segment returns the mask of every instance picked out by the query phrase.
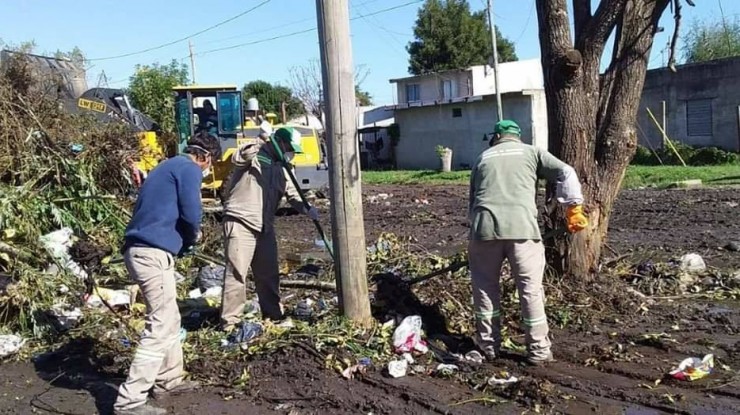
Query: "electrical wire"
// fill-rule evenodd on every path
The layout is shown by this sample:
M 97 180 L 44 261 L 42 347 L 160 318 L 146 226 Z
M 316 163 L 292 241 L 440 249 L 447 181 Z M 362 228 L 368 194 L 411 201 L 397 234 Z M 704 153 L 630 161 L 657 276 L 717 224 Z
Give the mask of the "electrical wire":
M 194 54 L 194 56 L 201 56 L 212 53 L 239 48 L 243 47 L 280 39 L 305 33 L 308 33 L 317 30 L 317 26 L 312 28 L 301 30 L 260 40 L 252 41 L 229 46 L 208 50 Z M 349 19 L 352 21 L 384 13 L 423 2 L 425 0 L 415 0 L 409 2 L 376 11 L 368 14 L 355 16 Z
M 182 42 L 207 32 L 239 18 L 254 11 L 272 1 L 273 0 L 265 0 L 249 9 L 230 18 L 215 24 L 207 28 L 179 39 L 156 46 L 141 50 L 124 54 L 106 57 L 86 59 L 88 61 L 100 61 L 116 59 L 133 56 L 160 49 Z

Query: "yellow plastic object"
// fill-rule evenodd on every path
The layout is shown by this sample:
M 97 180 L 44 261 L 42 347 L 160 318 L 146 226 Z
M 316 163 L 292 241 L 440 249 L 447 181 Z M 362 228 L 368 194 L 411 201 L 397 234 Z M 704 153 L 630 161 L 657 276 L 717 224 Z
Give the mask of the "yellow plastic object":
M 140 149 L 140 158 L 135 164 L 138 169 L 144 172 L 150 172 L 164 157 L 164 151 L 158 142 L 157 139 L 156 133 L 151 131 L 138 133 Z

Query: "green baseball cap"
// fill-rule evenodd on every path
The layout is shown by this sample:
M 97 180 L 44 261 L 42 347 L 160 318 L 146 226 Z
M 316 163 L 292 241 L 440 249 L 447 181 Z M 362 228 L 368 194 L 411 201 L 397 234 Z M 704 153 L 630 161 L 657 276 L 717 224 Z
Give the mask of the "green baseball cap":
M 511 134 L 519 136 L 521 135 L 521 130 L 517 123 L 511 120 L 502 120 L 496 123 L 494 132 L 498 134 Z
M 274 136 L 275 138 L 283 141 L 288 143 L 291 147 L 295 153 L 303 153 L 301 145 L 301 135 L 299 131 L 291 127 L 281 127 L 275 131 Z

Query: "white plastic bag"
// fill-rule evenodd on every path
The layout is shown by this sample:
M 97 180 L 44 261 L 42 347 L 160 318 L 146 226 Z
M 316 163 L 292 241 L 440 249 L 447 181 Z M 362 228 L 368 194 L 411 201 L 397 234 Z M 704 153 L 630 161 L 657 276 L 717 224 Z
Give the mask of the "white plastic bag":
M 73 233 L 72 229 L 66 227 L 42 236 L 39 238 L 41 243 L 55 260 L 80 279 L 87 279 L 87 273 L 76 262 L 72 260 L 68 252 L 69 248 L 72 246 L 72 237 Z
M 4 357 L 17 352 L 25 343 L 25 339 L 22 338 L 16 335 L 0 335 L 0 357 Z
M 417 351 L 421 353 L 426 353 L 428 350 L 426 343 L 421 337 L 422 331 L 422 321 L 420 316 L 407 316 L 395 330 L 393 336 L 393 342 L 394 348 L 397 353 L 407 353 L 413 351 Z

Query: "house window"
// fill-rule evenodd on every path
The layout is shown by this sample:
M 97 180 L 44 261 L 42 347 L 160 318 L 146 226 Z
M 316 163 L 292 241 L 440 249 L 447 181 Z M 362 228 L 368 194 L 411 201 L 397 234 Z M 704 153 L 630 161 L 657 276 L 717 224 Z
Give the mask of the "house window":
M 453 118 L 462 117 L 462 108 L 453 108 L 452 111 L 452 116 Z
M 420 88 L 419 84 L 410 84 L 406 85 L 406 92 L 407 102 L 411 102 L 420 101 Z
M 687 116 L 687 136 L 712 136 L 712 99 L 700 99 L 698 100 L 689 100 L 686 102 Z
M 452 99 L 453 97 L 453 84 L 451 80 L 443 80 L 442 83 L 442 95 L 443 99 Z

